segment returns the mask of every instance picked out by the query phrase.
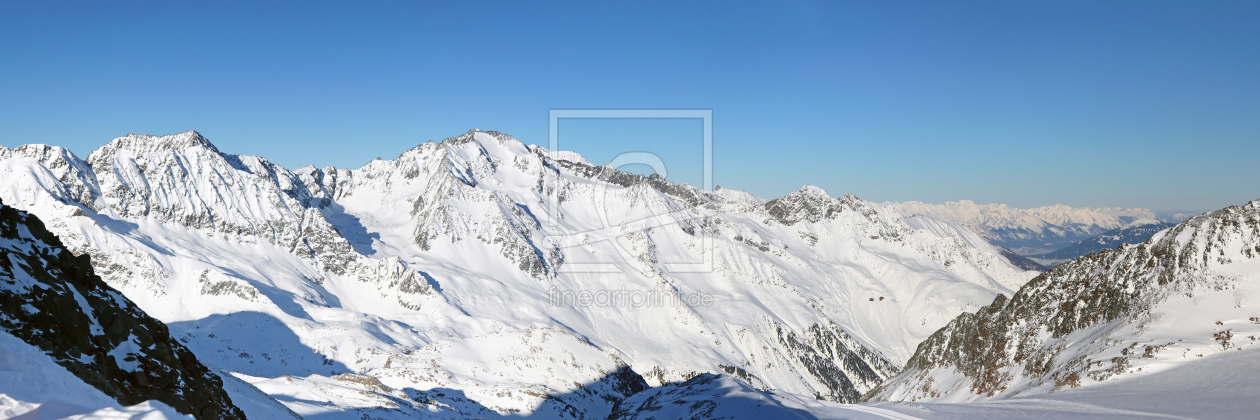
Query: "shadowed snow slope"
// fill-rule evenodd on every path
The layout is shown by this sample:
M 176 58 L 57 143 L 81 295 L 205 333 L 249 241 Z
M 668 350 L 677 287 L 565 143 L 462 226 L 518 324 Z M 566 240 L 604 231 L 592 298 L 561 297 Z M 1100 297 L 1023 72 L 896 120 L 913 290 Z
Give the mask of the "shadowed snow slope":
M 707 191 L 589 164 L 578 155 L 530 146 L 504 134 L 474 130 L 460 136 L 420 145 L 391 160 L 375 160 L 356 170 L 307 167 L 288 170 L 259 157 L 223 154 L 196 132 L 162 136 L 131 135 L 114 140 L 82 160 L 62 148 L 40 145 L 0 148 L 0 199 L 41 216 L 72 250 L 92 254 L 97 274 L 163 322 L 202 359 L 270 393 L 302 416 L 404 416 L 416 410 L 459 416 L 461 409 L 593 417 L 606 415 L 642 381 L 653 386 L 687 380 L 704 373 L 728 372 L 757 389 L 797 393 L 833 401 L 849 402 L 897 373 L 916 345 L 955 316 L 1010 293 L 1036 274 L 1012 266 L 995 248 L 963 226 L 870 204 L 850 195 L 835 198 L 812 185 L 770 202 L 741 191 Z

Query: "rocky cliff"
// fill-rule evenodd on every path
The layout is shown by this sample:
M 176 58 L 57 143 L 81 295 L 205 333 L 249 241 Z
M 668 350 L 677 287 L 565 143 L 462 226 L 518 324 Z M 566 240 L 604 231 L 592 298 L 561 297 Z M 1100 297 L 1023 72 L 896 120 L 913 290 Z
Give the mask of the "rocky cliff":
M 150 400 L 160 401 L 183 413 L 203 419 L 245 419 L 223 389 L 221 380 L 199 361 L 191 351 L 171 336 L 166 325 L 147 315 L 128 299 L 94 274 L 90 255 L 73 254 L 34 216 L 0 203 L 0 326 L 10 334 L 42 350 L 68 371 L 123 405 L 134 405 Z

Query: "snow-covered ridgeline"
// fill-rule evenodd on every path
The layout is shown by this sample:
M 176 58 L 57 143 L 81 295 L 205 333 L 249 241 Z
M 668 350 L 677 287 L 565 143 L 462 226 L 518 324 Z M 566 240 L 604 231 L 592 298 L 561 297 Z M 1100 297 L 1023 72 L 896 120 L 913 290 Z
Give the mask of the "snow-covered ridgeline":
M 458 389 L 498 411 L 539 409 L 548 395 L 575 395 L 575 385 L 604 383 L 627 365 L 653 385 L 683 380 L 704 372 L 736 373 L 752 385 L 848 402 L 896 372 L 917 343 L 964 310 L 972 310 L 1018 287 L 1034 274 L 1014 268 L 994 248 L 964 227 L 846 196 L 836 199 L 813 186 L 769 202 L 743 192 L 721 189 L 711 192 L 591 165 L 576 155 L 526 145 L 504 134 L 475 130 L 456 138 L 422 144 L 391 160 L 376 160 L 357 170 L 306 167 L 289 171 L 258 157 L 223 154 L 196 132 L 164 136 L 132 135 L 114 140 L 82 161 L 60 147 L 28 146 L 0 150 L 0 199 L 38 214 L 74 251 L 92 253 L 100 275 L 181 335 L 205 362 L 263 383 L 271 378 L 352 372 L 377 378 L 392 390 Z M 543 369 L 552 373 L 526 378 L 476 365 L 507 363 L 508 355 L 492 353 L 454 365 L 410 356 L 437 343 L 463 343 L 491 339 L 497 346 L 526 354 L 537 346 L 550 354 L 571 354 L 584 369 Z M 709 305 L 556 305 L 555 296 L 599 291 L 708 297 Z M 403 403 L 419 407 L 450 404 L 437 397 L 403 393 Z M 575 338 L 529 345 L 534 330 Z M 679 272 L 676 264 L 712 261 L 711 270 Z M 538 367 L 562 361 L 544 357 L 530 362 Z M 294 410 L 341 410 L 308 404 Z M 588 267 L 613 267 L 612 272 L 594 272 Z

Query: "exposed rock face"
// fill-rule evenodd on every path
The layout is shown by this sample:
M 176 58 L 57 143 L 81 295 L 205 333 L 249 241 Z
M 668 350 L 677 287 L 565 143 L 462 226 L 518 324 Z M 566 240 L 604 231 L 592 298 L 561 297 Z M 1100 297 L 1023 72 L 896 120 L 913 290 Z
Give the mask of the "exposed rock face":
M 1045 271 L 1046 267 L 1036 261 L 1026 257 L 1019 255 L 1012 251 L 1005 248 L 1000 248 L 1000 253 L 1016 266 L 1026 270 L 1041 271 Z
M 1236 338 L 1259 331 L 1254 313 L 1260 282 L 1260 200 L 1244 204 L 1189 219 L 1142 242 L 1088 255 L 1055 267 L 1026 284 L 1011 299 L 1001 295 L 976 313 L 961 315 L 919 345 L 903 373 L 865 396 L 869 399 L 961 401 L 1047 391 L 1080 386 L 1138 372 L 1157 358 L 1167 365 L 1220 351 L 1245 349 L 1255 343 L 1255 334 L 1247 342 Z
M 342 274 L 351 269 L 354 254 L 349 245 L 321 215 L 320 206 L 329 202 L 324 185 L 312 190 L 307 186 L 329 178 L 318 172 L 311 172 L 312 182 L 258 157 L 224 155 L 198 133 L 191 131 L 168 136 L 130 135 L 116 139 L 90 154 L 85 161 L 96 174 L 100 198 L 87 207 L 107 207 L 123 218 L 146 218 L 160 223 L 173 224 L 239 242 L 249 243 L 263 241 L 288 248 L 295 254 L 311 259 L 330 272 Z
M 816 324 L 811 326 L 799 335 L 789 330 L 777 329 L 780 344 L 790 351 L 807 372 L 823 381 L 826 393 L 816 391 L 814 398 L 832 401 L 855 402 L 861 396 L 860 389 L 871 389 L 890 376 L 898 372 L 897 367 L 869 349 L 860 345 L 840 328 L 827 328 Z
M 16 337 L 47 352 L 56 362 L 84 381 L 126 406 L 157 399 L 181 412 L 203 419 L 245 419 L 223 389 L 221 380 L 197 360 L 193 353 L 173 338 L 164 324 L 148 316 L 125 297 L 94 275 L 89 255 L 74 255 L 34 216 L 0 203 L 0 326 Z

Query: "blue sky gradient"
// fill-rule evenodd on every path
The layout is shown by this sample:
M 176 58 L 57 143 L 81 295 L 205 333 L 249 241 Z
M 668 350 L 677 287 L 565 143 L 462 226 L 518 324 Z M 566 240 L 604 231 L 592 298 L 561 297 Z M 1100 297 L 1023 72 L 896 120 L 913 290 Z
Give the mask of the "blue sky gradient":
M 808 184 L 877 201 L 950 201 L 964 199 L 1026 207 L 1046 205 L 1146 207 L 1157 210 L 1209 210 L 1260 197 L 1260 2 L 1120 1 L 1098 2 L 919 2 L 879 1 L 760 3 L 692 2 L 591 2 L 587 3 L 409 2 L 228 2 L 0 2 L 0 145 L 43 143 L 67 146 L 81 156 L 117 136 L 132 132 L 158 134 L 197 129 L 227 153 L 262 155 L 289 168 L 312 164 L 356 168 L 376 157 L 391 158 L 418 143 L 460 134 L 473 127 L 506 132 L 528 143 L 547 144 L 548 109 L 699 108 L 714 112 L 714 179 L 720 185 L 774 198 Z M 699 183 L 699 122 L 562 121 L 562 146 L 602 164 L 623 151 L 654 151 L 665 157 L 674 181 Z

